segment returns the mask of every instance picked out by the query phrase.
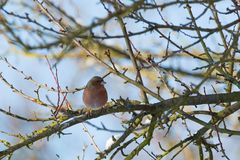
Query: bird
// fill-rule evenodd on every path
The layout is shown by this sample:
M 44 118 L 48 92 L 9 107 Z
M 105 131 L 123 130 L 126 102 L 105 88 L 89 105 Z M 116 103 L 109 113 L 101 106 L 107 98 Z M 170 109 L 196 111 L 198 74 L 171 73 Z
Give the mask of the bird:
M 82 98 L 84 103 L 86 107 L 91 108 L 96 108 L 104 106 L 107 103 L 108 97 L 107 91 L 103 84 L 107 83 L 99 76 L 93 76 L 88 82 L 83 92 L 83 96 Z

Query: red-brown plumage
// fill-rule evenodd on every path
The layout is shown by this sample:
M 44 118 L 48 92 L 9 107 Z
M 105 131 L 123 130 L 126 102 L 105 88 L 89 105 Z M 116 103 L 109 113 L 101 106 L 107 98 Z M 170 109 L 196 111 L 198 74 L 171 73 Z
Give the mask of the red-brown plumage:
M 108 97 L 107 92 L 103 84 L 104 82 L 102 78 L 97 76 L 96 76 L 91 79 L 90 79 L 85 88 L 83 94 L 83 100 L 84 104 L 88 107 L 94 108 L 99 107 L 101 107 L 105 105 L 108 99 Z

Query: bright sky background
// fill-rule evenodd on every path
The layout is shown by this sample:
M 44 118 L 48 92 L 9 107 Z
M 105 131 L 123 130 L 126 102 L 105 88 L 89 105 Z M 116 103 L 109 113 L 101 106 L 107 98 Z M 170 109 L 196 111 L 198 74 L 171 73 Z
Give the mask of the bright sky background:
M 14 159 L 24 159 L 26 155 L 17 153 L 20 152 L 26 153 L 31 152 L 40 153 L 38 159 L 58 159 L 56 154 L 58 154 L 61 160 L 76 159 L 77 155 L 82 156 L 82 149 L 86 144 L 90 144 L 90 140 L 87 135 L 83 130 L 81 124 L 79 124 L 65 130 L 64 133 L 72 133 L 72 134 L 59 137 L 56 135 L 51 136 L 48 142 L 44 139 L 34 144 L 32 151 L 25 148 L 13 154 L 13 158 L 15 155 L 22 156 Z M 40 83 L 45 83 L 51 86 L 56 86 L 49 69 L 46 61 L 24 56 L 18 54 L 18 49 L 8 43 L 4 37 L 0 35 L 1 46 L 0 56 L 6 56 L 9 62 Z M 58 66 L 58 73 L 62 89 L 66 86 L 70 88 L 82 87 L 93 75 L 103 75 L 108 72 L 103 67 L 91 67 L 89 68 L 81 67 L 82 60 L 65 59 Z M 25 111 L 33 112 L 34 111 L 44 117 L 49 114 L 49 110 L 45 110 L 32 103 L 30 103 L 22 97 L 13 93 L 5 84 L 0 81 L 0 107 L 6 109 L 10 106 L 13 113 L 18 113 L 24 116 L 31 115 Z M 76 14 L 69 4 L 75 3 L 76 8 L 80 8 L 79 17 L 78 21 L 83 24 L 87 25 L 91 24 L 93 18 L 100 18 L 106 16 L 104 9 L 96 0 L 71 0 L 65 1 L 59 0 L 60 5 L 64 7 L 71 14 Z M 123 81 L 115 76 L 111 75 L 104 80 L 107 82 L 106 87 L 109 94 L 109 100 L 116 99 L 120 96 L 124 98 L 139 99 L 138 89 L 128 84 L 123 84 Z M 0 130 L 13 133 L 30 133 L 35 129 L 45 126 L 45 124 L 39 123 L 36 125 L 32 122 L 29 128 L 29 123 L 10 118 L 0 113 Z M 0 62 L 0 72 L 3 72 L 4 77 L 16 87 L 23 90 L 26 93 L 35 96 L 33 92 L 35 86 L 27 81 L 19 74 L 8 68 L 6 64 Z M 165 48 L 165 42 L 157 41 L 158 36 L 150 35 L 146 34 L 139 37 L 132 38 L 132 40 L 139 50 L 149 50 L 156 53 Z M 107 128 L 114 129 L 122 129 L 119 119 L 112 115 L 108 115 L 94 119 L 90 121 L 95 124 L 101 126 L 101 121 Z M 94 137 L 101 150 L 105 149 L 105 142 L 114 134 L 109 132 L 97 131 L 93 127 L 87 126 Z M 227 154 L 230 158 L 235 159 L 238 154 L 239 144 L 236 144 L 240 139 L 232 136 L 231 140 L 223 138 Z M 180 15 L 184 10 L 173 7 L 163 13 L 169 21 L 179 24 L 185 22 L 185 17 Z M 27 11 L 17 5 L 21 1 L 14 0 L 4 7 L 9 11 L 13 11 L 21 15 Z M 182 59 L 180 60 L 173 60 L 172 63 L 165 63 L 168 65 L 182 68 L 192 70 L 196 64 L 192 63 L 186 65 L 186 60 Z M 75 109 L 82 107 L 82 92 L 68 96 Z M 95 150 L 93 146 L 88 146 L 85 155 L 85 159 L 92 159 L 95 154 Z M 181 132 L 184 132 L 182 126 L 175 125 L 177 130 L 172 132 L 173 136 L 182 137 Z M 122 40 L 115 39 L 107 41 L 108 45 L 118 43 L 119 46 L 126 47 Z M 142 28 L 138 24 L 128 23 L 128 29 L 134 31 Z M 199 21 L 200 26 L 214 27 L 211 22 L 208 22 L 203 19 Z M 191 42 L 190 39 L 181 38 L 178 33 L 171 34 L 180 40 L 183 40 L 182 44 Z M 159 18 L 156 13 L 148 13 L 149 19 L 155 20 Z M 145 160 L 149 158 L 146 154 L 142 153 L 138 160 Z M 201 12 L 201 8 L 193 8 L 196 15 Z M 228 2 L 227 0 L 218 7 L 224 9 Z M 113 33 L 119 34 L 117 27 L 114 27 Z M 47 94 L 54 99 L 57 97 L 50 92 Z M 0 139 L 9 138 L 3 134 L 0 134 Z M 220 21 L 231 21 L 228 16 Z M 206 43 L 214 43 L 213 39 L 208 39 Z M 85 64 L 91 65 L 92 60 Z M 25 33 L 23 37 L 29 38 Z M 151 99 L 151 103 L 157 100 Z M 45 155 L 46 150 L 50 151 Z M 44 53 L 47 51 L 42 51 L 39 53 Z M 4 149 L 1 144 L 0 149 Z M 182 159 L 179 155 L 177 159 Z M 129 118 L 126 114 L 125 118 Z M 167 98 L 167 95 L 162 96 Z M 44 149 L 41 148 L 42 144 Z M 190 78 L 188 81 L 192 81 Z

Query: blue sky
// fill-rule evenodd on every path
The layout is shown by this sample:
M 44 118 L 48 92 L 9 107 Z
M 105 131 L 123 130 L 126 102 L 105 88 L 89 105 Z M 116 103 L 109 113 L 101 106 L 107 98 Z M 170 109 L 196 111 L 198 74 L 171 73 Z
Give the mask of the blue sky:
M 39 159 L 46 159 L 50 157 L 57 159 L 56 153 L 62 160 L 75 159 L 78 155 L 82 156 L 82 150 L 87 143 L 88 146 L 86 152 L 85 159 L 91 159 L 95 152 L 94 146 L 89 145 L 90 141 L 87 135 L 83 130 L 81 124 L 79 124 L 63 131 L 72 134 L 64 136 L 60 138 L 56 135 L 51 136 L 48 143 L 45 139 L 35 143 L 33 147 L 34 151 L 23 149 L 17 152 L 39 152 Z M 19 48 L 13 45 L 9 44 L 4 36 L 0 36 L 1 44 L 0 56 L 6 56 L 10 63 L 28 75 L 30 75 L 38 82 L 52 86 L 56 86 L 47 64 L 46 60 L 28 57 L 18 54 Z M 70 88 L 83 87 L 92 76 L 98 75 L 103 76 L 107 71 L 105 68 L 97 66 L 89 66 L 93 63 L 90 59 L 87 63 L 85 61 L 72 59 L 67 59 L 58 64 L 59 80 L 62 87 L 68 86 Z M 12 112 L 25 116 L 33 116 L 29 113 L 35 112 L 43 117 L 49 115 L 49 110 L 43 108 L 26 100 L 22 97 L 13 93 L 7 86 L 0 81 L 0 107 L 7 109 L 10 105 L 12 108 Z M 101 4 L 94 0 L 90 1 L 86 0 L 72 0 L 70 1 L 59 1 L 60 6 L 63 6 L 67 12 L 73 15 L 78 15 L 77 20 L 84 25 L 88 25 L 92 23 L 93 18 L 101 18 L 107 16 Z M 116 99 L 120 97 L 140 100 L 139 93 L 137 88 L 129 84 L 123 84 L 124 81 L 113 75 L 111 75 L 104 80 L 107 82 L 106 87 L 109 94 L 109 99 Z M 137 48 L 142 51 L 150 51 L 157 54 L 166 48 L 166 42 L 160 39 L 158 35 L 150 34 L 146 34 L 139 37 L 135 37 L 131 38 Z M 0 117 L 0 130 L 16 133 L 20 132 L 29 133 L 35 129 L 46 125 L 39 122 L 37 125 L 28 123 L 13 119 L 1 114 Z M 36 96 L 32 90 L 37 88 L 31 83 L 23 79 L 23 77 L 8 67 L 5 63 L 0 63 L 0 71 L 9 82 L 29 95 Z M 100 126 L 102 121 L 106 127 L 113 129 L 121 129 L 121 119 L 111 115 L 104 116 L 89 121 Z M 187 11 L 176 7 L 172 7 L 162 13 L 167 20 L 173 22 L 177 25 L 186 21 L 185 17 L 179 14 Z M 93 136 L 102 151 L 105 147 L 105 142 L 114 134 L 97 130 L 92 127 L 88 126 L 90 132 Z M 180 60 L 176 59 L 162 64 L 168 66 L 180 67 L 191 71 L 197 64 L 193 61 L 189 62 L 184 58 Z M 230 142 L 228 138 L 223 137 L 227 154 L 234 159 L 237 152 L 238 144 L 233 143 L 240 138 L 231 138 Z M 21 1 L 14 0 L 5 6 L 8 11 L 13 11 L 21 15 L 29 11 L 22 8 L 21 5 L 15 5 Z M 68 97 L 75 109 L 82 107 L 82 91 Z M 175 31 L 170 34 L 179 41 L 179 44 L 185 45 L 190 44 L 192 40 L 183 36 Z M 203 18 L 198 21 L 199 25 L 210 28 L 215 27 L 214 23 Z M 113 39 L 105 42 L 109 44 L 116 44 L 120 47 L 125 48 L 125 44 L 123 39 Z M 127 28 L 131 31 L 141 30 L 142 26 L 128 21 Z M 215 34 L 214 38 L 207 39 L 206 42 L 211 46 L 216 47 L 216 42 L 219 38 L 219 35 Z M 160 19 L 155 11 L 145 14 L 149 19 L 156 20 Z M 46 94 L 52 98 L 52 100 L 56 99 L 56 93 L 49 92 L 41 90 L 43 100 Z M 33 15 L 29 14 L 41 22 L 54 26 L 49 22 L 44 21 L 38 14 Z M 112 34 L 120 34 L 119 30 L 114 21 L 112 28 Z M 55 52 L 46 50 L 38 50 L 39 54 L 49 54 Z M 195 15 L 201 14 L 201 8 L 192 8 Z M 218 7 L 223 10 L 228 3 L 227 1 L 223 1 Z M 221 21 L 225 23 L 236 17 L 224 17 Z M 177 131 L 172 131 L 173 136 L 182 137 L 181 133 Z M 28 40 L 32 40 L 27 33 L 19 33 Z M 145 159 L 149 157 L 143 153 L 138 159 Z M 48 150 L 48 156 L 42 158 L 44 151 Z M 196 79 L 188 79 L 187 83 L 196 82 Z M 0 134 L 0 139 L 9 138 L 3 134 Z M 22 22 L 15 21 L 15 18 L 10 21 L 19 23 L 20 26 Z M 180 125 L 176 125 L 180 131 L 183 127 Z M 194 49 L 202 50 L 200 45 Z M 126 113 L 123 118 L 130 118 Z M 75 8 L 80 8 L 77 13 Z M 157 100 L 151 99 L 151 103 Z M 222 90 L 220 84 L 218 89 Z M 16 152 L 16 156 L 21 154 Z M 122 117 L 119 113 L 117 116 Z M 88 69 L 85 65 L 89 65 Z M 233 145 L 237 147 L 229 147 Z M 179 155 L 179 159 L 183 158 Z M 162 95 L 166 97 L 169 95 Z M 5 125 L 8 123 L 12 125 Z M 54 50 L 59 51 L 59 49 Z

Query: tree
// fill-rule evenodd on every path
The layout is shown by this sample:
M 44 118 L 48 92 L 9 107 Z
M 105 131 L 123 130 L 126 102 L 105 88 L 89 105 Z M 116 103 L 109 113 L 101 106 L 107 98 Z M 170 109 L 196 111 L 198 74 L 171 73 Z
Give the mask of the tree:
M 1 7 L 1 32 L 4 36 L 2 42 L 8 54 L 2 54 L 0 63 L 2 67 L 0 77 L 1 82 L 8 89 L 1 89 L 2 97 L 13 96 L 9 93 L 9 89 L 23 99 L 27 99 L 28 110 L 18 104 L 11 105 L 9 101 L 5 102 L 9 107 L 1 107 L 0 111 L 4 114 L 25 126 L 32 130 L 26 134 L 23 130 L 16 133 L 1 131 L 2 136 L 8 134 L 9 138 L 1 137 L 2 147 L 0 153 L 1 158 L 7 157 L 21 159 L 22 153 L 37 154 L 39 159 L 44 159 L 43 155 L 35 150 L 24 152 L 22 148 L 32 148 L 43 139 L 45 146 L 52 142 L 52 136 L 57 134 L 60 138 L 67 137 L 65 131 L 69 128 L 81 123 L 95 149 L 95 154 L 91 159 L 131 159 L 135 158 L 162 159 L 175 159 L 181 157 L 185 159 L 215 159 L 221 156 L 225 159 L 235 159 L 234 155 L 230 155 L 232 149 L 227 147 L 227 140 L 232 140 L 240 135 L 238 111 L 240 107 L 239 98 L 239 36 L 240 31 L 239 14 L 240 5 L 238 1 L 227 1 L 223 0 L 211 1 L 200 0 L 147 1 L 141 0 L 131 1 L 103 0 L 94 2 L 97 10 L 90 7 L 93 1 L 34 1 L 9 1 Z M 94 68 L 101 69 L 101 76 L 111 81 L 108 89 L 109 93 L 118 92 L 117 86 L 121 85 L 124 89 L 124 95 L 114 99 L 110 93 L 107 105 L 90 111 L 86 108 L 77 107 L 79 97 L 75 94 L 81 94 L 85 86 L 74 88 L 61 86 L 61 75 L 65 74 L 62 80 L 69 79 L 68 75 L 74 64 L 74 69 L 80 68 L 78 74 L 81 78 L 82 84 L 88 80 L 83 72 L 95 74 Z M 22 70 L 20 64 L 30 60 L 38 60 L 48 69 L 37 72 L 51 78 L 52 84 L 46 84 L 34 79 L 34 75 L 29 74 L 27 70 Z M 115 115 L 123 129 L 113 129 L 106 126 L 104 121 L 100 125 L 87 120 L 106 116 L 110 114 Z M 100 132 L 113 134 L 108 145 L 105 149 L 94 140 L 99 136 Z M 20 85 L 12 80 L 10 75 L 17 75 L 17 82 L 24 81 L 25 85 Z M 85 124 L 89 125 L 99 131 L 91 133 Z M 85 148 L 82 148 L 83 152 L 78 158 L 84 159 Z M 61 108 L 59 114 L 54 114 L 56 107 Z M 28 69 L 37 70 L 37 65 Z M 75 82 L 79 80 L 73 77 L 71 81 Z M 13 61 L 17 57 L 19 64 Z M 62 158 L 57 153 L 56 158 Z M 71 67 L 66 65 L 72 63 Z M 76 152 L 82 149 L 77 148 Z M 7 65 L 9 69 L 4 69 Z M 239 144 L 235 144 L 236 149 Z

